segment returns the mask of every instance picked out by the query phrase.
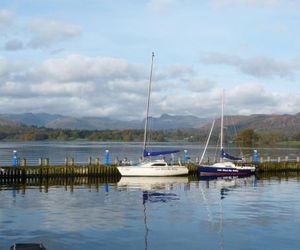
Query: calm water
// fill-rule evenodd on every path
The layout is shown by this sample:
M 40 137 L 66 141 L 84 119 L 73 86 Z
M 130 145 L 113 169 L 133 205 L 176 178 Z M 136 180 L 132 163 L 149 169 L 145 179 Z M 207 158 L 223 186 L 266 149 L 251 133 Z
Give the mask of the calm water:
M 85 179 L 65 180 L 50 180 L 28 185 L 10 186 L 0 186 L 0 249 L 8 249 L 14 242 L 43 242 L 48 250 L 69 249 L 180 249 L 299 249 L 300 243 L 299 231 L 300 225 L 300 201 L 298 193 L 300 186 L 300 176 L 257 178 L 253 177 L 234 179 L 199 180 L 186 177 L 156 178 L 121 178 L 120 182 L 110 183 L 104 183 L 98 180 Z
M 51 165 L 56 165 L 63 164 L 66 157 L 70 157 L 74 158 L 75 162 L 79 164 L 86 163 L 88 158 L 92 157 L 94 161 L 97 157 L 103 162 L 105 151 L 107 148 L 110 152 L 110 158 L 113 163 L 117 158 L 120 160 L 126 157 L 133 162 L 137 162 L 142 153 L 142 143 L 123 143 L 78 141 L 76 142 L 26 142 L 22 143 L 18 142 L 0 142 L 0 166 L 6 166 L 11 165 L 13 149 L 18 151 L 18 157 L 27 159 L 27 163 L 31 165 L 38 165 L 39 158 L 49 158 Z M 184 150 L 187 150 L 189 155 L 193 161 L 202 154 L 204 145 L 196 144 L 185 144 L 162 143 L 152 145 L 152 150 L 178 149 L 182 151 L 176 156 L 183 158 Z M 291 159 L 295 160 L 300 155 L 299 148 L 265 148 L 263 149 L 259 148 L 258 153 L 266 159 L 269 157 L 277 161 L 279 155 L 283 159 L 287 156 Z M 216 156 L 219 157 L 219 151 L 214 147 L 208 148 L 205 160 L 207 160 L 207 155 L 212 161 Z M 235 155 L 240 155 L 241 150 L 236 148 L 231 148 L 227 150 Z M 243 149 L 242 151 L 245 157 L 248 157 L 252 155 L 252 149 Z

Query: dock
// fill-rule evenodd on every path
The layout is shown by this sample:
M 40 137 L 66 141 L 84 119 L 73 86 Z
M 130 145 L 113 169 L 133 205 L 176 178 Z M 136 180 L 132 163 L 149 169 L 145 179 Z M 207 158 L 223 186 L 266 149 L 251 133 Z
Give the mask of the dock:
M 45 159 L 40 158 L 37 166 L 28 166 L 26 159 L 19 159 L 17 166 L 0 166 L 0 184 L 8 181 L 11 182 L 22 182 L 35 179 L 60 178 L 75 178 L 79 177 L 100 178 L 108 178 L 119 179 L 121 176 L 117 168 L 118 164 L 108 164 L 110 165 L 101 164 L 97 158 L 93 163 L 90 156 L 86 164 L 76 164 L 73 159 L 65 159 L 64 164 L 52 166 L 49 163 L 49 159 L 45 158 Z M 269 158 L 265 160 L 262 159 L 255 165 L 257 169 L 257 173 L 262 172 L 277 172 L 300 171 L 300 161 L 298 156 L 297 159 L 293 160 L 286 158 L 283 160 L 273 160 Z M 197 165 L 193 163 L 184 164 L 188 167 L 190 176 L 197 176 Z M 252 162 L 242 164 L 248 165 L 252 165 Z M 202 164 L 208 164 L 207 162 Z

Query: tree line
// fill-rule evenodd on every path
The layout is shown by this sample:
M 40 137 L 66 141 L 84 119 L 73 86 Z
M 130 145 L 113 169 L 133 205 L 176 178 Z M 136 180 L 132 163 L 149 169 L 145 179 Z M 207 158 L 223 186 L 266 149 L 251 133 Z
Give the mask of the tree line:
M 84 130 L 62 129 L 54 129 L 34 126 L 30 127 L 24 125 L 16 127 L 0 126 L 0 140 L 5 141 L 13 140 L 28 141 L 33 141 L 56 140 L 62 141 L 83 139 L 81 140 L 102 141 L 110 141 L 139 142 L 143 140 L 144 132 L 145 131 L 137 129 L 119 130 Z M 280 142 L 295 141 L 300 141 L 300 132 L 287 135 L 280 132 L 257 132 L 251 129 L 245 129 L 236 134 L 227 134 L 224 139 L 225 143 L 231 143 L 239 146 L 250 147 L 264 146 L 266 145 L 270 146 L 275 145 Z M 208 131 L 196 129 L 172 129 L 168 130 L 151 131 L 150 135 L 148 139 L 154 142 L 167 142 L 182 141 L 198 143 L 205 143 L 207 139 Z M 210 144 L 218 144 L 219 140 L 219 133 L 216 132 L 211 135 Z

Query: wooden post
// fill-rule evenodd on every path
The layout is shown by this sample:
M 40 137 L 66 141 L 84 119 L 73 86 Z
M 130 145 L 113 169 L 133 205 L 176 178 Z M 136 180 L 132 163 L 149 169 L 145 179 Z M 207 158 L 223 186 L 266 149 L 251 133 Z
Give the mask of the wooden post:
M 91 165 L 92 163 L 92 157 L 89 157 L 88 160 L 88 165 Z
M 21 161 L 21 167 L 26 167 L 26 159 L 24 157 Z
M 68 166 L 68 157 L 66 157 L 65 160 L 65 166 Z
M 44 165 L 45 166 L 49 166 L 49 158 L 45 158 L 43 159 Z

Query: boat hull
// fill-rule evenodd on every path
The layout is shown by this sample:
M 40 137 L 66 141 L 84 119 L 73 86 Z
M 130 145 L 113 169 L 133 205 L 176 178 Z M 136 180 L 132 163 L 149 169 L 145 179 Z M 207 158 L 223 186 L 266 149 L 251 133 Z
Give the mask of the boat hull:
M 255 173 L 255 168 L 249 167 L 244 167 L 246 168 L 241 167 L 237 168 L 216 167 L 206 166 L 199 166 L 197 169 L 199 175 L 202 176 L 245 176 L 250 175 Z
M 188 169 L 185 167 L 181 166 L 177 166 L 151 167 L 131 166 L 119 166 L 117 168 L 122 176 L 183 176 L 188 174 Z

